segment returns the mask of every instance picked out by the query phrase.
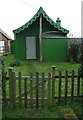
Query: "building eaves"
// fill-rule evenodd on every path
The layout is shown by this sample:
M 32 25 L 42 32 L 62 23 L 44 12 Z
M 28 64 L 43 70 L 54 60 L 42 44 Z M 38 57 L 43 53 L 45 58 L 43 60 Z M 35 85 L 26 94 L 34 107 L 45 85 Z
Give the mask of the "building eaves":
M 70 31 L 66 29 L 60 26 L 60 28 L 57 24 L 57 23 L 54 22 L 46 13 L 43 9 L 44 8 L 40 7 L 36 14 L 33 16 L 31 20 L 30 20 L 25 24 L 19 28 L 14 30 L 13 31 L 14 34 L 20 33 L 22 31 L 26 28 L 30 27 L 28 26 L 30 25 L 35 21 L 36 21 L 37 18 L 42 14 L 42 15 L 47 21 L 61 32 L 65 33 L 66 34 L 70 33 L 68 32 Z
M 3 31 L 0 27 L 0 33 L 4 35 L 8 40 L 13 40 Z

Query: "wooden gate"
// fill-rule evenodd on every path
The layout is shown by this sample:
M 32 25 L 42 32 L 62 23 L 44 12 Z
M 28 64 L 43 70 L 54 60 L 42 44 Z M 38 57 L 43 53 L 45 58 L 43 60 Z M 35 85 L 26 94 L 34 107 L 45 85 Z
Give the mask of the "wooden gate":
M 4 106 L 8 104 L 12 107 L 16 107 L 18 104 L 20 108 L 21 107 L 24 106 L 26 109 L 26 107 L 35 108 L 44 108 L 46 105 L 48 108 L 53 107 L 56 101 L 60 103 L 62 99 L 66 101 L 69 99 L 73 100 L 74 98 L 78 100 L 79 98 L 83 97 L 82 90 L 82 80 L 79 73 L 79 70 L 77 75 L 76 76 L 73 69 L 71 74 L 68 74 L 68 70 L 65 71 L 65 76 L 64 74 L 63 76 L 61 71 L 59 71 L 59 75 L 56 75 L 55 67 L 52 67 L 52 73 L 48 73 L 47 77 L 46 75 L 45 77 L 45 73 L 41 73 L 43 74 L 41 75 L 37 72 L 35 77 L 31 72 L 30 75 L 31 76 L 22 76 L 20 71 L 17 77 L 15 74 L 16 73 L 11 70 L 13 69 L 9 69 L 9 76 L 7 77 L 3 75 L 3 80 L 2 84 L 3 90 L 3 102 Z

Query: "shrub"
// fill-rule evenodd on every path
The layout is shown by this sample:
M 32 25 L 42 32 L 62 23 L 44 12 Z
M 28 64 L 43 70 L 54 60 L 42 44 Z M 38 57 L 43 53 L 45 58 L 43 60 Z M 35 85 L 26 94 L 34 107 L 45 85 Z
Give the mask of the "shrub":
M 80 75 L 82 78 L 83 80 L 83 64 L 82 64 L 79 69 L 80 73 Z
M 20 64 L 20 62 L 16 60 L 15 60 L 10 63 L 10 67 L 17 66 L 21 65 Z
M 68 49 L 68 55 L 69 61 L 81 62 L 80 61 L 81 54 L 80 51 L 80 44 L 70 43 Z
M 7 72 L 5 70 L 5 61 L 3 56 L 1 61 L 2 65 L 2 82 L 3 82 L 7 74 Z

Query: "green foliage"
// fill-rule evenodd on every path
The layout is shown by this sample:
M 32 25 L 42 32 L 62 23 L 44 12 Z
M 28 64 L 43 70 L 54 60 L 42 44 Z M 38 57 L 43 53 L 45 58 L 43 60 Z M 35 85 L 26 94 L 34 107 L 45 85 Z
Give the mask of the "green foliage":
M 67 103 L 66 104 L 63 100 L 62 103 L 58 105 L 57 103 L 54 105 L 55 106 L 49 109 L 46 108 L 42 109 L 34 109 L 36 108 L 32 109 L 26 108 L 27 109 L 23 108 L 19 108 L 19 107 L 12 109 L 8 108 L 4 108 L 3 112 L 3 116 L 4 120 L 5 118 L 9 119 L 7 118 L 11 119 L 9 118 L 14 119 L 12 118 L 16 119 L 17 118 L 22 119 L 22 118 L 26 119 L 30 118 L 28 119 L 35 119 L 40 118 L 38 119 L 45 118 L 45 119 L 48 118 L 57 120 L 59 118 L 61 120 L 62 120 L 63 116 L 62 110 L 63 112 L 63 110 L 71 108 L 73 110 L 77 117 L 81 119 L 81 104 L 80 100 L 78 101 L 74 101 L 76 100 L 72 101 L 70 100 L 69 102 L 69 99 Z M 68 111 L 69 113 L 72 111 Z
M 68 100 L 66 104 L 64 101 L 61 103 L 61 113 L 64 109 L 68 109 L 71 108 L 78 118 L 81 119 L 82 115 L 81 111 L 82 113 L 81 108 L 81 106 L 82 102 L 80 98 L 78 101 L 75 99 L 73 101 L 69 100 Z M 68 111 L 69 113 L 71 112 L 69 111 Z
M 11 66 L 9 67 L 18 66 L 19 66 L 20 62 L 16 60 L 12 61 L 9 65 Z
M 80 70 L 80 75 L 82 78 L 83 80 L 83 63 L 80 67 L 79 72 Z
M 2 58 L 2 79 L 4 79 L 7 74 L 6 70 L 5 69 L 5 64 L 4 55 Z
M 68 55 L 69 59 L 69 61 L 73 61 L 80 62 L 80 60 L 81 54 L 79 50 L 80 46 L 80 44 L 70 43 L 68 50 L 69 57 Z

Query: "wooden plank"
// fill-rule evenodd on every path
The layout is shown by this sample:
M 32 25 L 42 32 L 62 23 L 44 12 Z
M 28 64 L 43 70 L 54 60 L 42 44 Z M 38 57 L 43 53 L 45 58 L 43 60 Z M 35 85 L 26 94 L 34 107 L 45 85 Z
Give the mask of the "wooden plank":
M 72 80 L 71 83 L 71 97 L 73 100 L 74 92 L 74 70 L 72 70 L 72 74 L 71 79 Z
M 29 82 L 30 78 L 29 76 L 21 76 L 22 79 L 21 80 L 25 78 L 26 77 Z M 77 78 L 78 76 L 79 75 L 74 75 L 74 78 Z M 45 80 L 48 81 L 48 77 L 45 77 Z M 37 79 L 35 78 L 37 77 L 33 76 L 33 80 Z M 60 77 L 56 75 L 55 78 L 59 78 Z M 65 75 L 62 75 L 62 78 L 65 78 Z M 68 78 L 71 78 L 71 75 L 68 75 Z M 17 75 L 16 78 L 17 81 L 19 79 Z M 6 77 L 6 80 L 9 80 L 9 77 Z M 40 77 L 39 75 L 39 79 L 42 79 L 41 75 Z
M 65 102 L 67 100 L 68 88 L 68 70 L 66 70 L 65 77 Z
M 38 100 L 39 94 L 38 96 L 39 92 L 39 74 L 40 73 L 36 72 L 36 107 L 38 110 L 39 104 L 39 98 Z
M 51 106 L 51 75 L 52 74 L 48 73 L 48 92 L 47 101 L 48 105 L 47 103 L 49 109 Z M 54 98 L 55 100 L 55 97 Z M 53 102 L 54 102 L 54 101 L 53 100 Z
M 44 87 L 45 75 L 46 74 L 42 73 L 42 82 L 41 87 L 42 85 L 41 97 L 41 107 L 44 108 Z
M 9 93 L 10 103 L 10 107 L 12 107 L 12 88 L 13 84 L 12 79 L 12 68 L 9 68 Z
M 27 78 L 24 78 L 24 107 L 27 108 Z
M 52 66 L 52 105 L 54 105 L 55 101 L 55 66 Z
M 42 15 L 40 15 L 40 30 L 39 34 L 40 46 L 40 64 L 42 61 Z
M 36 100 L 36 98 L 34 96 L 33 99 L 34 103 Z M 71 95 L 66 97 L 69 99 L 71 99 Z M 61 96 L 61 99 L 65 99 L 65 96 Z M 44 100 L 47 102 L 47 98 L 45 96 Z M 73 96 L 73 99 L 74 97 L 76 101 L 77 96 Z M 83 95 L 80 95 L 79 98 L 82 98 L 83 96 Z M 7 101 L 11 100 L 7 97 L 7 99 L 6 97 Z M 55 99 L 58 99 L 58 96 L 56 96 Z M 30 100 L 30 97 L 27 97 L 28 100 Z M 24 101 L 24 97 L 22 97 L 23 102 Z M 41 98 L 37 98 L 39 99 L 40 102 L 41 100 Z M 18 101 L 18 98 L 15 99 Z
M 30 73 L 30 106 L 32 109 L 33 105 L 33 75 L 34 74 Z
M 78 73 L 77 82 L 77 100 L 79 98 L 80 94 L 80 71 L 78 69 Z
M 27 94 L 30 94 L 30 89 L 28 89 Z M 24 96 L 24 91 L 22 91 L 21 96 Z M 33 91 L 36 87 L 36 85 L 33 85 Z M 39 82 L 39 85 L 41 85 L 41 82 Z M 33 81 L 37 79 L 36 78 L 34 79 L 33 80 Z M 19 98 L 19 96 L 16 97 Z M 30 77 L 29 80 L 30 82 Z M 27 77 L 27 79 L 28 79 L 28 78 Z M 41 80 L 41 79 L 40 78 L 40 80 Z
M 3 72 L 2 75 L 2 91 L 3 99 L 3 103 L 4 107 L 5 107 L 7 103 L 6 102 L 6 78 Z
M 17 107 L 16 106 L 16 81 L 15 76 L 15 72 L 12 72 L 12 98 L 13 108 Z
M 58 101 L 60 104 L 61 98 L 61 81 L 62 77 L 60 76 L 62 76 L 62 72 L 60 70 L 59 72 L 59 78 L 58 91 Z
M 11 99 L 10 104 L 11 102 L 11 106 L 13 109 L 13 72 L 10 74 L 12 74 L 11 81 Z
M 22 90 L 21 85 L 21 80 L 22 80 L 21 76 L 21 72 L 19 72 L 18 75 L 18 80 L 19 92 L 19 107 L 23 106 L 22 105 L 22 96 L 21 93 L 22 92 L 21 88 Z
M 68 101 L 70 99 L 71 101 L 71 96 L 67 96 Z M 73 100 L 74 98 L 76 101 L 77 96 L 73 96 Z M 65 99 L 65 96 L 61 96 L 61 99 Z M 81 95 L 80 94 L 79 98 L 82 98 L 83 96 Z M 57 97 L 54 98 L 57 99 L 58 99 L 58 95 Z

